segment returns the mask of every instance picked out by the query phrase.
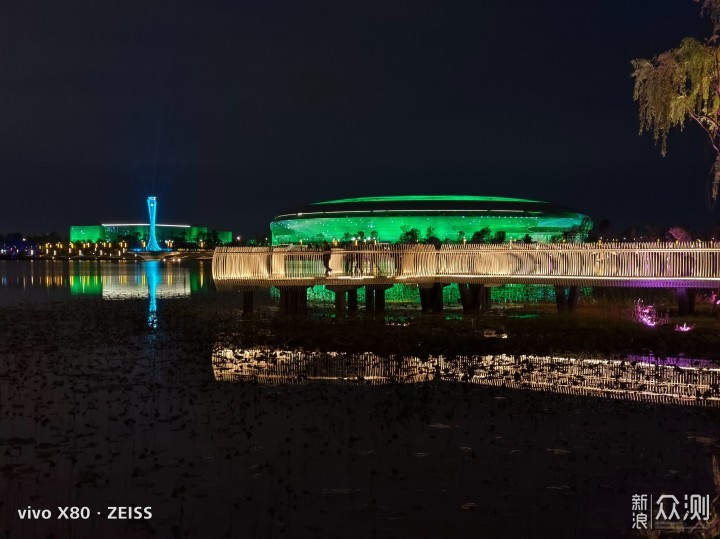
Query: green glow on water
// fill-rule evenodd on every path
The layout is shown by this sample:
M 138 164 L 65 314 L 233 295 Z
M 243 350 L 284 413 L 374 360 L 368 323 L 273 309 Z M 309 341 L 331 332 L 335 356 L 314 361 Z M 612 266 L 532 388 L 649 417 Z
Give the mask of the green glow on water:
M 491 300 L 494 305 L 513 304 L 555 303 L 555 293 L 553 285 L 536 285 L 514 284 L 507 284 L 501 286 L 491 287 Z M 457 286 L 451 285 L 443 288 L 443 297 L 444 305 L 448 307 L 457 306 L 461 306 L 461 301 L 459 291 Z M 590 297 L 592 293 L 592 287 L 584 287 L 580 289 L 580 297 Z
M 381 202 L 414 202 L 433 201 L 456 202 L 516 202 L 546 204 L 543 202 L 526 199 L 502 197 L 474 196 L 475 195 L 401 195 L 399 196 L 384 196 L 362 197 L 341 199 L 318 202 L 311 205 L 318 205 L 348 203 Z
M 555 297 L 554 287 L 550 285 L 537 285 L 510 284 L 491 288 L 491 297 L 493 305 L 516 304 L 555 303 Z M 416 286 L 401 284 L 397 284 L 386 290 L 386 304 L 397 306 L 420 306 L 419 290 Z M 307 290 L 308 303 L 333 305 L 335 294 L 321 285 L 316 285 Z M 443 287 L 443 305 L 448 308 L 461 307 L 461 302 L 458 287 L 454 285 Z M 361 286 L 358 290 L 358 304 L 365 304 L 365 288 Z M 592 288 L 584 287 L 580 289 L 581 297 L 589 298 L 592 294 Z M 279 290 L 273 286 L 271 290 L 271 297 L 279 300 Z
M 102 277 L 100 275 L 84 274 L 76 273 L 69 276 L 70 291 L 72 295 L 102 295 L 103 287 Z

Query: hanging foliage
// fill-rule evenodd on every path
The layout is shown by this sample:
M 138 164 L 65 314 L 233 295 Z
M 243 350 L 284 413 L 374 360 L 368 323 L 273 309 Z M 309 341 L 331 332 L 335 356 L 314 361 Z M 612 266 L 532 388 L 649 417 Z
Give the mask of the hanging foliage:
M 720 30 L 720 0 L 702 0 L 702 13 L 707 14 L 710 18 L 713 24 L 713 35 L 717 35 Z M 700 3 L 701 0 L 693 0 L 697 3 Z
M 662 155 L 666 155 L 668 134 L 673 127 L 682 129 L 686 120 L 690 119 L 705 131 L 716 154 L 712 177 L 710 193 L 713 202 L 717 201 L 720 184 L 720 64 L 720 0 L 694 0 L 702 3 L 702 12 L 710 17 L 713 23 L 713 35 L 704 42 L 691 38 L 684 39 L 679 47 L 662 53 L 651 59 L 636 59 L 632 61 L 635 82 L 634 99 L 639 102 L 640 132 L 651 132 L 656 142 L 660 143 Z

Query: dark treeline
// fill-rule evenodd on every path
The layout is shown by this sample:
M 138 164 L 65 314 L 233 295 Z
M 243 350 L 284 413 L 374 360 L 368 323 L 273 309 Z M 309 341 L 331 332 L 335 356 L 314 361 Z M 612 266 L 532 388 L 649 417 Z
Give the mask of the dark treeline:
M 120 257 L 131 251 L 144 249 L 148 241 L 148 237 L 143 237 L 139 234 L 119 236 L 113 240 L 96 239 L 72 243 L 67 236 L 62 236 L 54 232 L 36 235 L 27 235 L 20 232 L 12 232 L 5 234 L 0 234 L 0 258 L 6 259 L 44 257 L 61 258 L 76 256 Z M 212 249 L 222 244 L 216 231 L 212 230 L 195 238 L 190 239 L 184 236 L 173 237 L 161 241 L 163 248 L 185 250 L 203 250 Z
M 550 239 L 559 242 L 574 242 L 617 241 L 621 242 L 690 241 L 720 241 L 720 222 L 704 229 L 693 230 L 679 226 L 665 227 L 653 224 L 633 225 L 624 228 L 614 226 L 608 219 L 602 219 L 590 228 L 589 222 L 573 227 Z M 459 231 L 455 238 L 441 238 L 436 235 L 434 227 L 430 227 L 423 232 L 416 228 L 401 227 L 401 235 L 389 242 L 402 244 L 421 243 L 433 244 L 438 246 L 444 243 L 499 244 L 508 241 L 506 232 L 485 227 L 476 231 Z M 13 252 L 29 254 L 30 250 L 37 251 L 46 247 L 64 248 L 70 245 L 68 236 L 53 232 L 41 234 L 24 234 L 20 232 L 0 233 L 0 248 L 4 253 Z M 335 244 L 340 247 L 348 247 L 369 242 L 388 242 L 387 238 L 378 238 L 375 232 L 366 235 L 362 230 L 353 233 L 347 232 Z M 265 232 L 237 238 L 231 245 L 248 246 L 270 246 L 270 232 Z M 143 239 L 138 235 L 118 238 L 130 248 L 141 248 Z M 212 248 L 221 244 L 217 238 L 217 233 L 209 231 L 203 242 L 203 248 Z M 172 239 L 174 248 L 198 248 L 197 242 L 190 242 L 181 237 Z M 520 242 L 533 243 L 532 237 L 528 233 Z
M 37 235 L 27 235 L 20 232 L 13 232 L 5 234 L 0 234 L 0 248 L 7 250 L 13 249 L 20 251 L 31 248 L 37 249 L 38 246 L 49 244 L 55 246 L 62 244 L 67 244 L 68 240 L 67 236 L 61 236 L 55 232 Z
M 0 249 L 7 251 L 15 251 L 20 253 L 49 248 L 68 248 L 71 243 L 67 235 L 60 235 L 55 232 L 40 234 L 24 234 L 20 232 L 12 232 L 5 234 L 0 234 Z M 190 240 L 182 236 L 168 238 L 173 247 L 182 249 L 213 248 L 222 244 L 218 237 L 217 231 L 211 230 L 206 234 L 202 234 L 197 241 Z M 131 249 L 142 248 L 148 237 L 142 237 L 138 234 L 118 236 L 115 241 L 104 240 L 100 238 L 87 242 L 93 244 L 105 244 L 109 246 L 122 243 L 126 247 Z
M 685 227 L 677 226 L 664 227 L 652 224 L 640 225 L 633 225 L 623 228 L 615 227 L 609 220 L 605 219 L 595 224 L 588 236 L 586 241 L 591 242 L 601 239 L 605 241 L 636 241 L 640 242 L 673 241 L 685 242 L 690 241 L 720 241 L 720 222 L 704 229 L 692 230 Z

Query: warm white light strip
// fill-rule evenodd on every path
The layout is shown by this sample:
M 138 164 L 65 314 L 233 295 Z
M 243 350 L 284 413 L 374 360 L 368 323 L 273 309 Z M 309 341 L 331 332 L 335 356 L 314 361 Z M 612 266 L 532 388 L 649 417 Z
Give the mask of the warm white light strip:
M 286 214 L 278 215 L 276 219 L 284 217 L 294 217 L 298 216 L 302 217 L 310 215 L 344 214 L 359 213 L 365 214 L 370 213 L 377 213 L 382 214 L 393 213 L 397 213 L 401 214 L 410 212 L 433 213 L 447 212 L 466 213 L 485 213 L 490 212 L 513 213 L 522 213 L 526 210 L 502 210 L 480 209 L 393 209 L 389 210 L 356 210 L 338 211 L 316 212 L 301 212 L 294 214 Z

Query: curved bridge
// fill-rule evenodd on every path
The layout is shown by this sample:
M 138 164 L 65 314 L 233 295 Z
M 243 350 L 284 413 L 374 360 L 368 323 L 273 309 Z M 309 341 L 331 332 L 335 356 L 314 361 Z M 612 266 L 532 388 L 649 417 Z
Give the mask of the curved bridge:
M 439 283 L 478 284 L 550 284 L 558 286 L 588 286 L 674 288 L 711 288 L 720 286 L 720 243 L 613 243 L 557 244 L 445 245 L 438 249 L 431 245 L 372 246 L 356 249 L 336 249 L 326 252 L 302 246 L 284 247 L 221 247 L 214 251 L 212 264 L 213 278 L 218 290 L 249 290 L 259 287 L 289 287 L 322 285 L 339 286 L 390 285 L 398 283 L 417 284 L 424 287 Z M 331 273 L 326 277 L 325 261 L 329 258 Z

